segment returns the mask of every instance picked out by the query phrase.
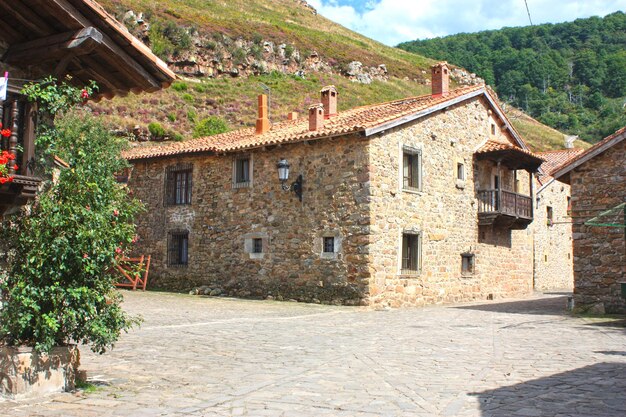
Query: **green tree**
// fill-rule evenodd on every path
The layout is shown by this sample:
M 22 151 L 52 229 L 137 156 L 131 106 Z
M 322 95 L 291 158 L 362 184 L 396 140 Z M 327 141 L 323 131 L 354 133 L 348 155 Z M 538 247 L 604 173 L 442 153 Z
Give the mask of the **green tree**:
M 71 343 L 87 343 L 96 352 L 102 353 L 113 345 L 121 333 L 139 321 L 123 313 L 120 305 L 121 297 L 114 287 L 116 278 L 112 270 L 116 257 L 129 249 L 135 239 L 134 215 L 142 208 L 115 179 L 114 174 L 128 167 L 127 162 L 119 155 L 127 141 L 111 135 L 106 127 L 84 109 L 67 112 L 71 104 L 61 105 L 63 118 L 48 126 L 45 153 L 51 150 L 69 164 L 70 168 L 61 170 L 57 181 L 48 183 L 29 211 L 13 217 L 1 224 L 5 242 L 10 242 L 8 266 L 5 277 L 0 284 L 2 307 L 0 311 L 0 339 L 4 344 L 33 346 L 40 351 L 49 351 L 53 346 Z M 39 101 L 43 109 L 51 109 L 45 103 L 42 94 L 62 100 L 67 99 L 63 91 L 68 88 L 72 95 L 76 93 L 65 83 L 26 88 L 30 97 Z

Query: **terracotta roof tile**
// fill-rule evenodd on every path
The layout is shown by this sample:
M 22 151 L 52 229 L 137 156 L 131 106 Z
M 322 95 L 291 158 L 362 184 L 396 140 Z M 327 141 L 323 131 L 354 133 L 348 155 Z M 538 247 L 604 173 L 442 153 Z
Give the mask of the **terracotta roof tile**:
M 536 158 L 543 159 L 542 156 L 533 153 L 529 150 L 518 147 L 511 144 L 507 142 L 503 142 L 496 140 L 492 140 L 490 139 L 475 152 L 475 153 L 479 154 L 492 152 L 496 151 L 511 150 L 515 150 Z
M 133 160 L 199 152 L 213 152 L 222 153 L 270 145 L 289 143 L 359 132 L 410 115 L 464 95 L 484 89 L 482 85 L 454 89 L 447 97 L 427 95 L 360 107 L 338 113 L 337 115 L 325 120 L 323 128 L 314 132 L 309 130 L 308 117 L 290 121 L 285 121 L 273 124 L 269 132 L 257 135 L 254 128 L 247 128 L 212 136 L 193 139 L 182 142 L 175 142 L 151 146 L 137 146 L 124 152 L 124 158 Z

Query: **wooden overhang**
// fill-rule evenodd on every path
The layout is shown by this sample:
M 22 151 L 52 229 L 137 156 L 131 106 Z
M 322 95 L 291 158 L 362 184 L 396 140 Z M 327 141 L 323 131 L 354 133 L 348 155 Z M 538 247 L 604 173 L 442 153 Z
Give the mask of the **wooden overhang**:
M 525 170 L 531 173 L 537 172 L 544 161 L 543 159 L 527 150 L 507 144 L 494 141 L 487 141 L 475 154 L 476 160 L 490 160 L 497 163 L 500 163 L 511 170 Z
M 137 93 L 144 91 L 153 92 L 170 85 L 176 77 L 166 64 L 153 54 L 148 47 L 129 33 L 127 29 L 93 0 L 14 0 L 0 2 L 0 49 L 3 53 L 1 61 L 11 67 L 26 70 L 31 77 L 44 77 L 51 74 L 59 78 L 69 74 L 76 85 L 86 85 L 90 80 L 97 81 L 99 92 L 95 98 L 127 95 L 130 91 Z

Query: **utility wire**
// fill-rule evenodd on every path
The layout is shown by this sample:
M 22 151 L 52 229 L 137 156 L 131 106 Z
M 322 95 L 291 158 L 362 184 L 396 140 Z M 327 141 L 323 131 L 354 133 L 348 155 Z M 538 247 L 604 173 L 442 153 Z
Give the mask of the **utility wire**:
M 524 0 L 528 16 L 530 23 L 531 26 L 533 26 L 533 24 L 530 11 L 529 9 L 528 2 L 527 0 Z

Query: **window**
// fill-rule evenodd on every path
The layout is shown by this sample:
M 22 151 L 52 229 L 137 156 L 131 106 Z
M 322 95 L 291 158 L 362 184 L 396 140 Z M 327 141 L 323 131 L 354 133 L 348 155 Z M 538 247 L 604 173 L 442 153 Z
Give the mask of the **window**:
M 234 188 L 238 188 L 249 187 L 251 183 L 252 171 L 252 165 L 250 156 L 243 156 L 235 159 L 234 162 L 234 179 L 233 184 Z
M 551 206 L 547 206 L 546 208 L 547 214 L 547 224 L 548 226 L 552 226 L 553 224 L 553 209 Z
M 407 190 L 420 191 L 422 186 L 421 181 L 421 151 L 409 148 L 403 148 L 403 169 L 402 173 L 403 179 L 403 189 Z
M 457 163 L 457 179 L 462 181 L 465 180 L 465 173 L 464 164 L 462 163 Z
M 176 231 L 174 232 L 170 232 L 168 242 L 168 256 L 167 260 L 168 266 L 180 267 L 188 265 L 188 231 Z
M 491 135 L 495 135 L 496 133 L 496 125 L 493 123 L 491 123 Z
M 193 168 L 191 164 L 186 164 L 166 168 L 166 196 L 165 200 L 167 206 L 176 205 L 186 205 L 191 204 L 192 190 L 192 174 Z
M 253 243 L 252 252 L 253 253 L 263 253 L 263 242 L 262 238 L 254 238 L 252 242 Z
M 323 252 L 326 253 L 335 253 L 335 238 L 333 237 L 324 237 L 323 240 Z
M 465 253 L 461 255 L 462 257 L 462 274 L 473 274 L 475 270 L 475 262 L 474 254 L 466 253 Z
M 402 236 L 402 250 L 401 273 L 402 275 L 419 273 L 421 268 L 421 235 L 419 234 L 404 233 Z
M 569 196 L 567 196 L 567 215 L 570 216 L 571 216 L 572 207 L 571 204 L 571 197 Z

